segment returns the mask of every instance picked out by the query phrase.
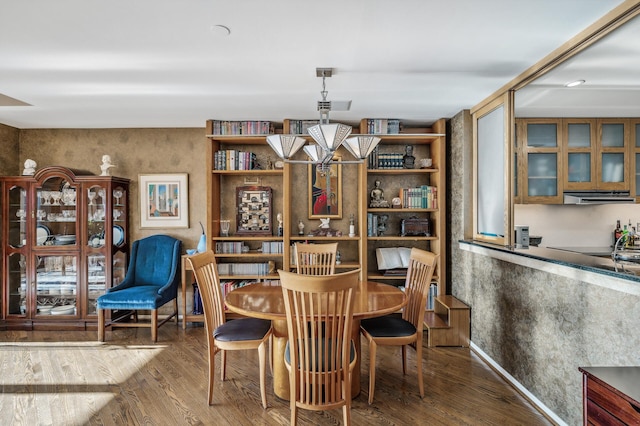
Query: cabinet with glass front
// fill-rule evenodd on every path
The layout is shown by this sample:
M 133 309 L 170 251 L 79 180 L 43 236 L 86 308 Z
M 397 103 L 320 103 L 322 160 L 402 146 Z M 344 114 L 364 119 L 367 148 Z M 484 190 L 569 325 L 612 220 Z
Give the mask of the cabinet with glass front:
M 629 122 L 625 119 L 577 119 L 563 119 L 563 164 L 565 171 L 564 190 L 601 190 L 626 191 L 630 189 L 628 148 L 629 134 Z
M 97 321 L 95 299 L 124 278 L 129 249 L 128 234 L 128 203 L 129 181 L 121 178 L 89 175 L 61 167 L 48 167 L 37 171 L 33 176 L 1 177 L 2 197 L 2 252 L 3 259 L 2 284 L 4 293 L 2 317 L 5 328 L 82 329 Z
M 519 193 L 523 203 L 558 203 L 562 201 L 560 172 L 561 127 L 558 120 L 546 119 L 518 119 L 516 123 L 517 146 L 521 151 L 519 155 L 523 164 L 521 172 L 524 176 L 520 180 L 521 189 Z

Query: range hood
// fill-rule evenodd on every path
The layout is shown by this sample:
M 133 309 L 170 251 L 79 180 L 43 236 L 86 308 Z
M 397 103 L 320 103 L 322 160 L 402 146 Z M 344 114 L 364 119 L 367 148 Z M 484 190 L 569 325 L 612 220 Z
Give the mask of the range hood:
M 635 203 L 635 198 L 630 196 L 629 191 L 586 191 L 582 192 L 564 192 L 564 204 L 590 205 L 603 204 L 628 204 Z

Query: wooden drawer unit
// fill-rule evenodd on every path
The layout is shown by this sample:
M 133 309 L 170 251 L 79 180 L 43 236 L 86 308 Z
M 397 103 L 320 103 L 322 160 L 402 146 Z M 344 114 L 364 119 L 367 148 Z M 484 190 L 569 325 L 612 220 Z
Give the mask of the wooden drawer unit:
M 583 373 L 583 425 L 635 425 L 640 424 L 640 405 L 638 401 L 640 394 L 640 367 L 582 367 L 578 369 Z

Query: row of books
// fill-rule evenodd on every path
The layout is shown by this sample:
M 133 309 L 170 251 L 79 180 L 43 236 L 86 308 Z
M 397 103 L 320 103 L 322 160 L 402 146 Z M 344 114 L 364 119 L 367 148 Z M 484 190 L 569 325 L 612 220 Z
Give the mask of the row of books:
M 308 134 L 308 128 L 319 124 L 319 120 L 289 120 L 289 134 Z
M 213 134 L 218 135 L 264 135 L 274 133 L 274 125 L 269 121 L 236 121 L 212 120 L 213 128 Z
M 380 235 L 379 226 L 381 222 L 379 219 L 379 215 L 371 213 L 367 213 L 367 236 L 372 237 L 378 236 Z M 388 215 L 383 215 L 386 216 Z
M 426 305 L 426 309 L 431 310 L 435 309 L 434 308 L 434 302 L 438 295 L 438 290 L 437 283 L 435 282 L 431 282 L 430 284 L 427 301 Z M 403 291 L 405 291 L 405 287 L 403 286 L 398 287 Z
M 427 185 L 423 185 L 419 187 L 409 188 L 401 188 L 400 190 L 399 197 L 402 203 L 402 208 L 419 208 L 434 209 L 438 208 L 437 195 L 437 187 Z
M 379 147 L 376 147 L 368 157 L 368 169 L 404 169 L 404 154 L 400 153 L 379 153 Z
M 250 263 L 218 263 L 218 273 L 221 275 L 267 275 L 271 273 L 275 273 L 275 262 L 269 261 L 270 262 Z
M 234 150 L 219 150 L 214 153 L 214 170 L 251 170 L 255 168 L 256 160 L 256 154 L 251 152 Z
M 267 254 L 274 254 L 283 253 L 283 242 L 281 241 L 266 241 L 262 242 L 262 253 Z
M 366 132 L 370 134 L 396 134 L 400 133 L 400 120 L 396 119 L 367 119 L 366 122 L 367 129 Z

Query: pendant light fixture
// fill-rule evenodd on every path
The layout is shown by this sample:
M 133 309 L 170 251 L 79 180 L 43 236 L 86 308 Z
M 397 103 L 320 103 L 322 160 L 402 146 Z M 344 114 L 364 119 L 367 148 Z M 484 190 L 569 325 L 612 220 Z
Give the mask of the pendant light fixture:
M 379 137 L 360 135 L 348 138 L 352 131 L 352 126 L 338 123 L 329 123 L 329 114 L 332 102 L 326 99 L 328 93 L 325 84 L 325 79 L 332 76 L 333 68 L 316 68 L 316 75 L 322 78 L 322 101 L 318 101 L 318 110 L 320 114 L 320 124 L 309 127 L 308 132 L 317 145 L 305 145 L 307 139 L 294 135 L 273 135 L 267 136 L 267 142 L 281 159 L 286 162 L 310 164 L 321 163 L 331 163 L 335 152 L 343 145 L 358 160 L 354 161 L 341 161 L 342 164 L 349 163 L 362 163 L 371 153 L 380 141 Z M 293 156 L 302 146 L 311 160 L 291 160 Z

